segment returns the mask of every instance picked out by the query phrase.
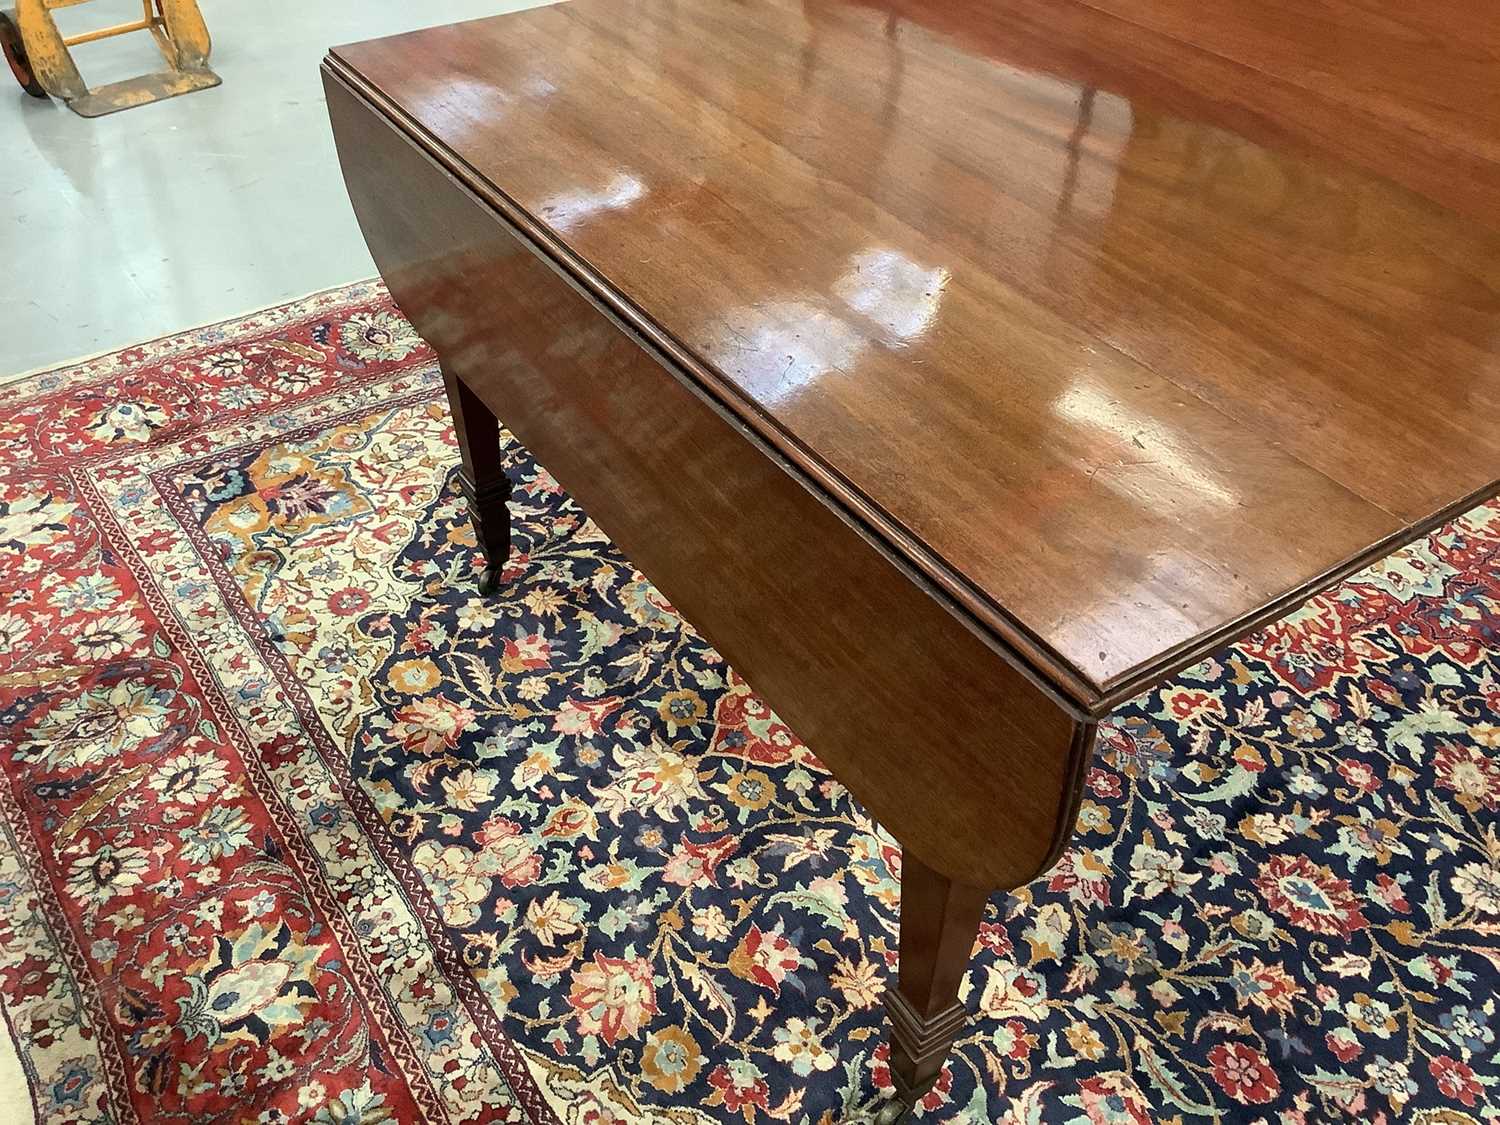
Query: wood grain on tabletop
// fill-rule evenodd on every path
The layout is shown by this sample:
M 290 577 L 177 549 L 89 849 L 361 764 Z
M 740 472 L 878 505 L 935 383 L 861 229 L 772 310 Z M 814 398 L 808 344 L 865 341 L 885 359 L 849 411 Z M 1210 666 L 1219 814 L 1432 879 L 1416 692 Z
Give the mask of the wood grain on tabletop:
M 1498 203 L 1495 32 L 1453 3 L 1414 15 L 1392 0 L 1260 5 L 1161 3 L 970 0 L 861 4 L 839 0 L 575 0 L 570 3 L 340 48 L 333 54 L 405 112 L 409 124 L 549 230 L 588 270 L 728 384 L 744 417 L 812 458 L 1001 622 L 1051 655 L 1086 696 L 1147 679 L 1180 654 L 1225 639 L 1323 576 L 1489 489 L 1500 475 L 1500 234 L 1485 216 Z M 1465 181 L 1446 190 L 1429 165 L 1444 152 Z

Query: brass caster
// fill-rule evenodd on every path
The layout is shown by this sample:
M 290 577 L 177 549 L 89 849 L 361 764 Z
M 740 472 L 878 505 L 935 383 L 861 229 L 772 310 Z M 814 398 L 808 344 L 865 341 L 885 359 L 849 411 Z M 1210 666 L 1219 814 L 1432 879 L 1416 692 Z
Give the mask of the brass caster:
M 500 568 L 493 566 L 486 566 L 481 573 L 478 582 L 478 589 L 481 594 L 487 596 L 494 594 L 500 586 Z

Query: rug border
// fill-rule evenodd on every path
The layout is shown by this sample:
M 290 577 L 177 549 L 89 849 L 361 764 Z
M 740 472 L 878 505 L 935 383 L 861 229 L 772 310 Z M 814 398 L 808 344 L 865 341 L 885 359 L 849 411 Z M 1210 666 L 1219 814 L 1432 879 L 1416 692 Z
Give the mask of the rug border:
M 331 293 L 358 285 L 376 283 L 384 285 L 383 278 L 378 273 L 349 280 L 273 301 L 269 304 L 243 309 L 238 312 L 175 329 L 146 339 L 133 341 L 104 348 L 55 363 L 47 363 L 16 373 L 0 375 L 0 387 L 7 387 L 26 380 L 77 367 L 133 348 L 150 346 L 165 340 L 222 326 L 273 310 L 277 311 Z
M 362 788 L 350 762 L 342 762 L 310 695 L 276 647 L 251 627 L 255 611 L 215 551 L 205 530 L 194 521 L 181 492 L 171 486 L 174 479 L 229 456 L 307 437 L 372 412 L 369 405 L 355 405 L 298 426 L 178 460 L 143 473 L 218 588 L 224 605 L 268 670 L 278 680 L 286 700 L 375 851 L 402 890 L 424 929 L 449 985 L 477 1027 L 488 1034 L 485 1046 L 516 1103 L 533 1123 L 557 1125 L 562 1119 L 537 1081 L 521 1046 L 504 1026 L 504 1018 L 463 964 L 461 954 L 442 924 L 431 891 L 380 819 L 369 794 Z M 375 403 L 374 412 L 434 401 L 443 395 L 440 383 Z

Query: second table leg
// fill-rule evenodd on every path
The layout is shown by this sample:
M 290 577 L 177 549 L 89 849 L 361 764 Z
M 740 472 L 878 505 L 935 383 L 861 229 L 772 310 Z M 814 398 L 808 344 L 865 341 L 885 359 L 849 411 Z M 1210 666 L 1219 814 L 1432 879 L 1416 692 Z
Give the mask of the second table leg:
M 967 1011 L 958 1000 L 958 988 L 967 969 L 988 896 L 987 890 L 953 882 L 907 853 L 903 857 L 898 984 L 884 994 L 890 1029 L 890 1067 L 899 1102 L 910 1107 L 935 1085 L 951 1047 L 969 1018 Z
M 504 473 L 498 419 L 463 380 L 443 366 L 443 375 L 462 459 L 459 484 L 467 502 L 479 547 L 485 555 L 487 564 L 479 579 L 480 593 L 489 594 L 496 589 L 509 552 L 510 542 L 510 523 L 507 505 L 513 487 Z

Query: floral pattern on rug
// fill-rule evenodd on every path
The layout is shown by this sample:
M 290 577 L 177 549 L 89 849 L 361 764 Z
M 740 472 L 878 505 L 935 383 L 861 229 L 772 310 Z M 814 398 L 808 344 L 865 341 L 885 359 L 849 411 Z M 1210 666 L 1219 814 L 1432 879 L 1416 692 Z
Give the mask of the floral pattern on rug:
M 362 285 L 0 387 L 0 995 L 43 1121 L 247 1121 L 839 1122 L 860 1120 L 889 1087 L 879 996 L 894 967 L 901 853 L 834 778 L 518 445 L 509 446 L 516 542 L 496 598 L 475 595 L 476 544 L 453 479 L 457 454 L 432 359 L 376 286 Z M 1081 1125 L 1198 1121 L 1470 1123 L 1497 1119 L 1500 944 L 1500 504 L 1489 503 L 1120 710 L 1105 723 L 1072 848 L 1048 876 L 991 904 L 962 995 L 976 1014 L 919 1119 Z

